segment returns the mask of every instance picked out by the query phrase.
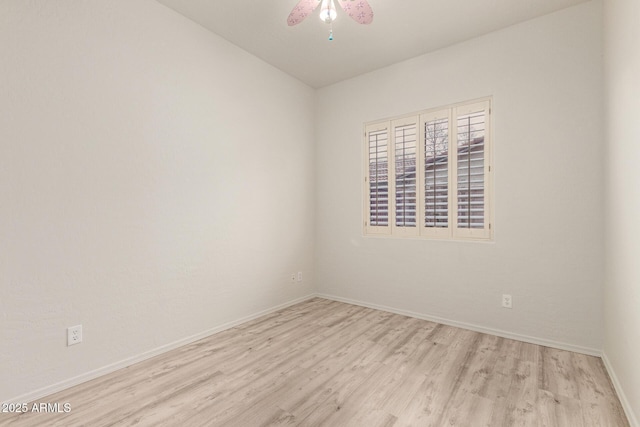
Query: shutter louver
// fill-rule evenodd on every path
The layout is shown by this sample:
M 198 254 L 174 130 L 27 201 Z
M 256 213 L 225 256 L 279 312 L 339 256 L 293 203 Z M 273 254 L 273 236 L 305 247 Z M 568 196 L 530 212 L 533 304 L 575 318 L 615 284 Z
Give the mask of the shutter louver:
M 387 226 L 389 219 L 389 200 L 388 165 L 388 140 L 387 129 L 382 130 L 373 131 L 368 134 L 369 158 L 369 225 L 374 226 Z
M 485 109 L 458 116 L 457 123 L 457 228 L 478 229 L 483 229 L 485 225 Z
M 424 203 L 425 211 L 424 226 L 428 228 L 444 228 L 448 227 L 449 210 L 448 209 L 448 153 L 449 123 L 447 118 L 424 122 Z
M 416 184 L 417 132 L 417 127 L 415 123 L 404 125 L 394 127 L 395 162 L 395 225 L 398 227 L 416 227 L 417 211 L 416 195 L 417 197 Z

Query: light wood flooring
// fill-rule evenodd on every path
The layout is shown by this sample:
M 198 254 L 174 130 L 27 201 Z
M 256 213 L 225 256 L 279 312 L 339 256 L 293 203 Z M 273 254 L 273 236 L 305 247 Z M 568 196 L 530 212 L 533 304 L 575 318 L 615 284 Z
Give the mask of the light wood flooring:
M 72 410 L 67 414 L 26 414 L 18 416 L 0 415 L 0 425 L 37 426 L 251 426 L 451 426 L 607 426 L 624 427 L 629 425 L 600 358 L 593 357 L 497 337 L 372 309 L 315 298 L 48 397 L 38 402 L 69 402 Z

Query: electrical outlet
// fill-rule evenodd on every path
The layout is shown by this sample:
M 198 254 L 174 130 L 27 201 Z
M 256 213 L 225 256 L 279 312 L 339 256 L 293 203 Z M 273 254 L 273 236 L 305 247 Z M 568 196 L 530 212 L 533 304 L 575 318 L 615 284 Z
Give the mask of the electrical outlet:
M 511 309 L 512 307 L 512 296 L 509 294 L 503 294 L 502 297 L 502 307 L 505 308 Z
M 302 282 L 303 278 L 303 274 L 300 270 L 297 274 L 297 280 L 298 282 Z
M 295 283 L 297 279 L 296 273 L 291 273 L 291 277 L 290 281 L 293 283 Z
M 78 325 L 67 328 L 67 346 L 78 344 L 82 342 L 82 325 Z

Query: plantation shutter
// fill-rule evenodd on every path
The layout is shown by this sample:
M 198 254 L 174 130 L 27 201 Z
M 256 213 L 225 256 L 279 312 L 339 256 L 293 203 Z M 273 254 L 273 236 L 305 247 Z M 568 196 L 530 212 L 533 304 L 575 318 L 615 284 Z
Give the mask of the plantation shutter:
M 365 124 L 364 132 L 364 235 L 389 235 L 397 237 L 416 237 L 455 240 L 490 240 L 493 234 L 491 204 L 492 190 L 490 114 L 491 98 L 485 98 Z
M 390 210 L 389 203 L 389 132 L 388 123 L 372 125 L 367 127 L 365 133 L 367 160 L 365 182 L 365 190 L 367 195 L 365 205 L 366 218 L 365 223 L 365 231 L 368 233 L 389 233 L 389 228 L 390 221 L 389 214 Z
M 449 237 L 449 225 L 450 218 L 449 205 L 449 134 L 450 113 L 448 109 L 421 115 L 421 149 L 422 165 L 420 169 L 422 174 L 421 193 L 424 197 L 422 205 L 423 210 L 421 234 L 436 237 Z
M 393 214 L 393 233 L 400 234 L 417 234 L 418 230 L 417 225 L 418 206 L 417 201 L 417 170 L 416 166 L 418 149 L 418 120 L 416 116 L 392 121 L 393 139 L 393 159 L 392 166 L 394 203 Z
M 455 108 L 456 139 L 456 167 L 454 171 L 456 178 L 455 213 L 455 233 L 457 237 L 478 238 L 489 238 L 489 209 L 487 193 L 489 176 L 488 140 L 489 124 L 489 106 L 487 101 Z

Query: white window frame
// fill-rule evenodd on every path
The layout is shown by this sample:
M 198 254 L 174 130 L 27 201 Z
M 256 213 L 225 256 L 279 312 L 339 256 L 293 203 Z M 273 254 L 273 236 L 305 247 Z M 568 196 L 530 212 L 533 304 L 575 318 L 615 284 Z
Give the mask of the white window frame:
M 494 229 L 493 206 L 493 148 L 491 106 L 492 101 L 491 97 L 478 99 L 371 122 L 364 124 L 364 156 L 363 217 L 364 221 L 363 234 L 369 236 L 434 239 L 439 240 L 492 241 Z M 483 164 L 484 178 L 484 228 L 459 228 L 457 215 L 458 209 L 458 187 L 457 176 L 458 158 L 457 125 L 459 116 L 484 110 L 484 160 Z M 447 195 L 448 227 L 424 227 L 426 214 L 425 201 L 425 123 L 441 119 L 448 119 L 448 190 Z M 416 155 L 416 172 L 417 210 L 416 227 L 396 227 L 395 189 L 396 191 L 395 160 L 395 128 L 403 125 L 416 123 L 418 137 Z M 384 226 L 369 226 L 370 211 L 369 161 L 369 136 L 370 132 L 387 130 L 388 192 L 388 224 Z

